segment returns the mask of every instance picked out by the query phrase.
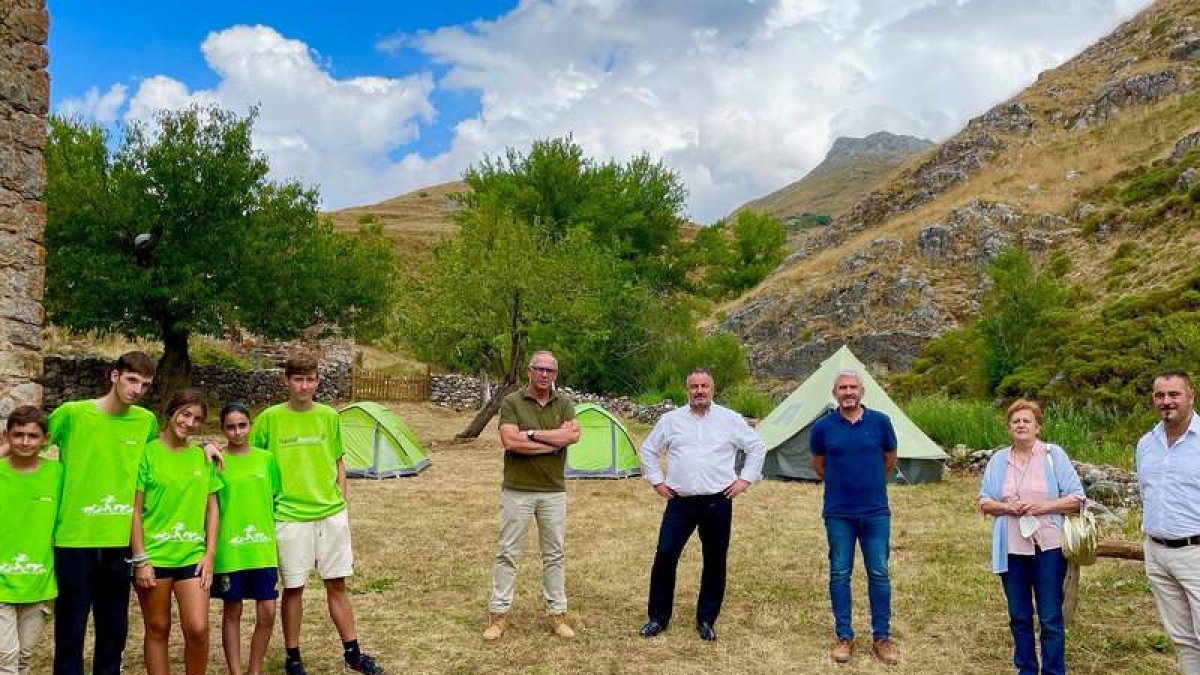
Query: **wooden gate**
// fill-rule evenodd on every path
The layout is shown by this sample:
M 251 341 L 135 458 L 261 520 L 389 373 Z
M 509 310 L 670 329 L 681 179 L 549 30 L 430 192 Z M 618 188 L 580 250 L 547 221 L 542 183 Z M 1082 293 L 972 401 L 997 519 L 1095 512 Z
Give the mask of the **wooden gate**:
M 352 398 L 359 401 L 367 400 L 397 402 L 414 402 L 429 401 L 431 394 L 431 371 L 427 368 L 423 373 L 399 375 L 364 370 L 355 368 L 353 375 Z

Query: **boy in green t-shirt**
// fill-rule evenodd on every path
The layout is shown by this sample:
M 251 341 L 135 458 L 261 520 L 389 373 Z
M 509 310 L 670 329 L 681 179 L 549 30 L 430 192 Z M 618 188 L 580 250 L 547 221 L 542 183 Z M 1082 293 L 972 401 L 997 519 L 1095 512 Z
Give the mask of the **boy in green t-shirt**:
M 350 670 L 375 675 L 386 671 L 359 648 L 352 605 L 344 580 L 354 573 L 350 529 L 345 505 L 346 481 L 339 417 L 331 407 L 313 401 L 319 382 L 317 358 L 309 353 L 293 354 L 285 364 L 284 381 L 289 397 L 286 403 L 272 406 L 261 413 L 254 424 L 250 445 L 265 449 L 275 457 L 281 479 L 281 489 L 276 504 L 276 529 L 280 575 L 283 581 L 282 620 L 286 651 L 285 666 L 286 675 L 305 675 L 300 653 L 300 632 L 303 615 L 303 590 L 314 567 L 324 581 L 330 616 L 343 643 L 345 664 Z
M 55 527 L 54 554 L 60 593 L 56 602 L 54 672 L 58 675 L 82 675 L 84 642 L 89 614 L 93 617 L 95 628 L 93 674 L 118 675 L 128 630 L 130 540 L 136 477 L 146 443 L 158 437 L 158 422 L 151 412 L 135 405 L 150 388 L 155 374 L 155 364 L 146 354 L 134 351 L 122 355 L 108 372 L 110 390 L 102 398 L 67 402 L 53 411 L 49 418 L 49 441 L 58 446 L 63 473 L 63 490 Z
M 39 456 L 47 440 L 48 424 L 46 415 L 34 406 L 20 406 L 11 413 L 6 422 L 7 455 L 0 462 L 0 557 L 0 672 L 28 675 L 32 652 L 39 639 L 50 611 L 48 602 L 57 595 L 52 544 L 54 524 L 62 487 L 62 466 L 56 461 L 44 460 Z

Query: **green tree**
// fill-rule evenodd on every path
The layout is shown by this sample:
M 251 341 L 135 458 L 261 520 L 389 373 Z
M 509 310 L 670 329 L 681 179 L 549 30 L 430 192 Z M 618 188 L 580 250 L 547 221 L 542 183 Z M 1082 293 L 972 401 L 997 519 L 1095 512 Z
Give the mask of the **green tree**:
M 394 254 L 377 228 L 366 230 L 360 238 L 336 233 L 328 221 L 317 218 L 318 194 L 294 182 L 271 183 L 266 159 L 251 146 L 254 113 L 244 117 L 216 108 L 195 108 L 159 114 L 153 127 L 133 124 L 113 146 L 103 128 L 73 120 L 52 118 L 46 154 L 47 250 L 46 310 L 50 321 L 77 330 L 161 339 L 163 346 L 158 389 L 161 400 L 190 383 L 189 337 L 197 333 L 217 336 L 233 325 L 274 338 L 289 338 L 315 323 L 335 324 L 354 336 L 381 334 L 395 276 Z
M 494 221 L 507 215 L 514 221 L 531 224 L 552 239 L 560 239 L 577 226 L 587 228 L 594 241 L 632 265 L 629 270 L 658 289 L 678 289 L 685 281 L 686 270 L 679 267 L 679 230 L 686 193 L 677 176 L 667 167 L 643 154 L 620 164 L 614 160 L 600 163 L 585 156 L 581 147 L 570 137 L 535 141 L 526 155 L 510 148 L 503 157 L 487 158 L 467 171 L 463 179 L 473 189 L 462 198 L 466 207 L 460 217 L 467 220 L 485 218 Z
M 691 244 L 691 255 L 695 266 L 703 268 L 703 291 L 713 297 L 721 297 L 738 294 L 756 285 L 782 262 L 785 250 L 786 234 L 781 222 L 767 214 L 746 210 L 738 212 L 731 231 L 726 222 L 721 221 L 700 231 Z
M 618 258 L 596 245 L 587 229 L 576 227 L 556 239 L 534 226 L 504 217 L 498 220 L 467 221 L 458 236 L 436 245 L 432 260 L 416 270 L 400 292 L 399 333 L 420 358 L 470 372 L 484 371 L 501 379 L 487 405 L 459 436 L 475 437 L 498 409 L 502 397 L 516 386 L 523 375 L 528 345 L 555 351 L 564 370 L 564 382 L 603 389 L 622 388 L 621 357 L 646 337 L 638 319 L 652 300 L 651 293 L 627 280 Z
M 989 391 L 994 393 L 1003 380 L 1033 360 L 1038 343 L 1037 334 L 1049 325 L 1052 317 L 1064 309 L 1068 295 L 1066 287 L 1051 274 L 1037 274 L 1028 255 L 1020 249 L 1010 248 L 1001 252 L 988 267 L 987 272 L 991 285 L 982 302 L 982 311 L 977 323 L 977 329 L 982 340 L 984 369 Z

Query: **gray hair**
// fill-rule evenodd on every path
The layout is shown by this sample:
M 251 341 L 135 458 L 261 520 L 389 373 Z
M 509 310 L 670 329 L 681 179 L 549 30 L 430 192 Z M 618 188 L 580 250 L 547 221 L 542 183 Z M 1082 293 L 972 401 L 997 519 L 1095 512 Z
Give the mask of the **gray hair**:
M 547 350 L 540 350 L 533 353 L 530 358 L 528 365 L 529 367 L 533 367 L 534 363 L 538 357 L 543 356 L 549 357 L 554 363 L 556 368 L 558 365 L 557 359 L 553 353 Z
M 860 372 L 854 369 L 843 369 L 836 372 L 834 383 L 843 378 L 851 378 L 857 381 L 860 387 L 864 387 L 864 382 Z

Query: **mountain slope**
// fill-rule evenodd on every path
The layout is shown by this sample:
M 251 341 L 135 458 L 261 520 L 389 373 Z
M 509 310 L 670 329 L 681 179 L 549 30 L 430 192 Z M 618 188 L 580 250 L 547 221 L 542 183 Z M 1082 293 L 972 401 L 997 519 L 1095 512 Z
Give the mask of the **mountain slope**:
M 1089 301 L 1077 311 L 1090 312 L 1116 296 L 1162 287 L 1184 278 L 1200 251 L 1200 227 L 1190 186 L 1173 184 L 1155 196 L 1174 205 L 1155 213 L 1126 195 L 1135 181 L 1153 181 L 1153 161 L 1164 167 L 1177 155 L 1171 174 L 1181 174 L 1184 151 L 1200 127 L 1200 4 L 1190 0 L 1161 0 L 1059 68 L 1044 72 L 1031 87 L 969 122 L 961 132 L 910 164 L 820 232 L 811 237 L 764 282 L 724 308 L 724 326 L 740 336 L 749 349 L 754 370 L 761 376 L 801 379 L 842 343 L 849 343 L 864 361 L 878 369 L 906 369 L 923 343 L 976 315 L 984 267 L 1005 245 L 1018 245 L 1044 258 L 1052 251 L 1072 260 L 1068 281 L 1087 290 Z M 1122 242 L 1135 239 L 1141 248 L 1138 270 L 1112 285 L 1108 261 Z
M 452 217 L 459 207 L 454 197 L 470 190 L 465 183 L 457 181 L 424 188 L 371 205 L 351 207 L 328 213 L 337 229 L 344 231 L 357 231 L 362 224 L 373 221 L 378 222 L 382 226 L 384 234 L 395 243 L 397 251 L 403 261 L 410 262 L 428 259 L 435 244 L 457 232 L 457 225 Z
M 934 144 L 928 140 L 881 131 L 862 138 L 840 137 L 836 139 L 823 161 L 801 179 L 767 195 L 742 205 L 731 216 L 745 209 L 763 212 L 787 223 L 796 221 L 805 213 L 819 214 L 836 218 L 866 196 L 899 167 Z

